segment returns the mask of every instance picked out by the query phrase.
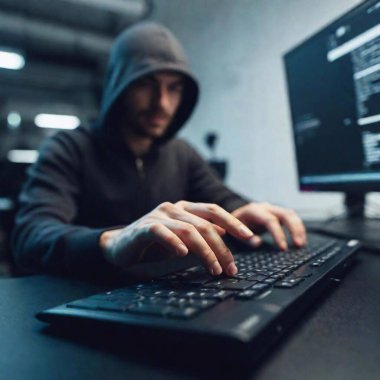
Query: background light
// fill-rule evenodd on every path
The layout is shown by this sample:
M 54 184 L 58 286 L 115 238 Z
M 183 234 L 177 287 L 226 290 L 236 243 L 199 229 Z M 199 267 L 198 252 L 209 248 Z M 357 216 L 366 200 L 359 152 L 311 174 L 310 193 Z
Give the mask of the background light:
M 21 120 L 21 115 L 17 112 L 10 112 L 7 117 L 7 120 L 8 128 L 13 129 L 14 129 L 18 128 L 21 124 L 22 118 Z
M 71 115 L 47 114 L 39 114 L 34 118 L 35 125 L 41 128 L 65 129 L 73 129 L 77 128 L 80 124 L 80 120 L 77 116 Z
M 37 160 L 38 156 L 38 151 L 36 150 L 21 150 L 13 149 L 15 150 L 10 150 L 7 155 L 7 159 L 11 162 L 16 163 L 33 163 Z
M 14 70 L 18 70 L 22 69 L 25 65 L 25 60 L 23 56 L 21 54 L 13 52 L 5 51 L 1 51 L 0 49 L 0 68 L 2 68 Z

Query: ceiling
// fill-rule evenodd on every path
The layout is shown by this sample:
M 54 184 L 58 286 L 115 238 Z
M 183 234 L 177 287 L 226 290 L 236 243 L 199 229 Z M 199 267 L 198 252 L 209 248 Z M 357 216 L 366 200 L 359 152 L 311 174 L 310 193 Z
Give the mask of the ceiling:
M 63 110 L 62 112 L 75 112 L 85 124 L 89 122 L 96 116 L 100 96 L 105 64 L 112 43 L 116 35 L 127 26 L 150 15 L 153 6 L 151 0 L 0 0 L 0 48 L 15 49 L 23 53 L 26 61 L 25 67 L 18 71 L 0 69 L 0 133 L 7 131 L 6 119 L 9 112 L 14 111 L 20 113 L 24 124 L 17 133 L 21 133 L 26 128 L 32 128 L 31 124 L 36 113 Z
M 130 24 L 149 15 L 153 4 L 147 0 L 0 0 L 0 30 L 2 42 L 15 43 L 31 54 L 43 54 L 47 53 L 63 57 L 70 56 L 75 59 L 80 58 L 94 60 L 102 59 L 107 53 L 114 37 L 124 28 Z

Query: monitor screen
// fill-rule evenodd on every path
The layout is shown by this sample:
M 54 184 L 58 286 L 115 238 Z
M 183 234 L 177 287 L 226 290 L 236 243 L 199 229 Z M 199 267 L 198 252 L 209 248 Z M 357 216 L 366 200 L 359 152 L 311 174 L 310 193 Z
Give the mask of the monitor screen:
M 341 17 L 287 53 L 284 57 L 296 152 L 299 184 L 301 190 L 351 191 L 380 191 L 380 0 L 370 0 L 363 3 Z

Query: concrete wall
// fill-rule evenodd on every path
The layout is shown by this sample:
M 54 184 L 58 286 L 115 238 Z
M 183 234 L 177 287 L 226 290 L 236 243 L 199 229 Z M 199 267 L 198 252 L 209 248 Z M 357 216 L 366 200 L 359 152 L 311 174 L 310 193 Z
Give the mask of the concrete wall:
M 341 195 L 331 193 L 325 194 L 301 194 L 297 187 L 295 161 L 282 54 L 361 1 L 357 0 L 164 0 L 156 0 L 152 19 L 162 22 L 175 32 L 187 50 L 192 66 L 202 85 L 202 95 L 198 108 L 182 134 L 188 140 L 208 159 L 209 153 L 204 142 L 206 132 L 218 131 L 220 137 L 217 151 L 219 158 L 225 158 L 231 163 L 227 183 L 239 192 L 258 200 L 264 200 L 296 209 L 303 217 L 312 217 L 340 211 Z

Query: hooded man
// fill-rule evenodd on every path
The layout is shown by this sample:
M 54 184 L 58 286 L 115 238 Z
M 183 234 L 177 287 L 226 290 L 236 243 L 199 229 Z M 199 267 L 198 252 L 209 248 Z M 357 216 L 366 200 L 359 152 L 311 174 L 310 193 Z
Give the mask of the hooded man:
M 286 250 L 287 243 L 282 224 L 288 229 L 295 244 L 300 247 L 306 243 L 305 229 L 300 219 L 293 211 L 267 204 L 251 203 L 230 190 L 217 178 L 199 155 L 188 144 L 173 137 L 191 115 L 198 97 L 198 84 L 189 68 L 182 47 L 168 29 L 152 22 L 144 22 L 127 29 L 116 40 L 110 56 L 99 120 L 92 128 L 80 127 L 72 131 L 62 131 L 47 140 L 41 149 L 38 161 L 28 170 L 28 178 L 20 195 L 20 208 L 16 220 L 13 242 L 15 261 L 25 271 L 47 271 L 89 274 L 99 274 L 127 267 L 163 249 L 168 254 L 184 256 L 191 252 L 199 258 L 211 274 L 235 275 L 237 271 L 232 254 L 220 237 L 226 233 L 257 247 L 262 239 L 252 231 L 269 230 L 280 249 Z

